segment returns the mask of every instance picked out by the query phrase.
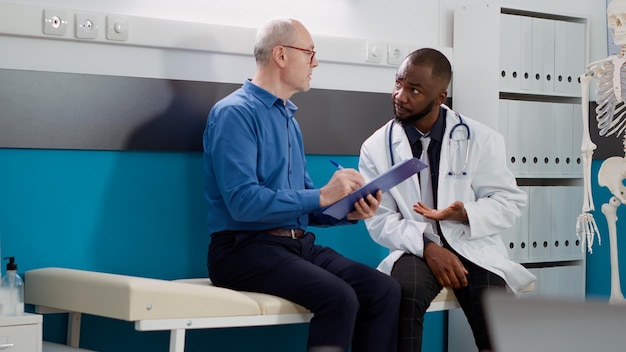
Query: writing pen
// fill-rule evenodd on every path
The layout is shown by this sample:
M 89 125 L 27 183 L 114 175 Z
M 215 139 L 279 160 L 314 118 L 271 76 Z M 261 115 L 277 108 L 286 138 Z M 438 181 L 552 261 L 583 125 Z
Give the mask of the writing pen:
M 342 170 L 344 169 L 344 167 L 340 165 L 340 164 L 333 160 L 330 160 L 330 161 L 337 169 Z

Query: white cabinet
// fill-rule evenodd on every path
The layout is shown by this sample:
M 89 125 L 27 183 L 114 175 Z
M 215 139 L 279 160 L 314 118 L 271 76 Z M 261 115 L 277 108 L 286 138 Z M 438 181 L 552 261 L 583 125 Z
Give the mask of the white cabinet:
M 580 149 L 582 130 L 581 94 L 579 77 L 585 70 L 585 65 L 588 61 L 588 20 L 584 17 L 536 12 L 520 9 L 505 8 L 493 3 L 474 1 L 455 9 L 454 16 L 452 104 L 454 109 L 499 131 L 505 138 L 508 165 L 521 187 L 529 196 L 528 206 L 515 226 L 502 235 L 511 259 L 528 267 L 538 277 L 534 292 L 522 294 L 555 297 L 584 298 L 585 281 L 584 256 L 575 231 L 576 219 L 582 208 L 582 171 Z M 449 314 L 449 351 L 474 351 L 473 339 L 458 338 L 469 334 L 461 326 L 467 326 L 463 313 L 458 310 Z
M 510 256 L 520 263 L 529 264 L 545 263 L 550 266 L 557 262 L 582 261 L 583 255 L 575 234 L 576 217 L 582 209 L 582 171 L 580 151 L 582 124 L 579 76 L 584 72 L 587 59 L 587 18 L 535 12 L 519 9 L 504 8 L 493 3 L 473 2 L 454 9 L 454 67 L 452 90 L 452 104 L 455 109 L 499 131 L 505 138 L 508 165 L 529 197 L 528 209 L 515 227 L 504 234 Z
M 0 350 L 10 352 L 42 352 L 42 316 L 35 314 L 27 314 L 15 317 L 4 317 L 0 318 Z

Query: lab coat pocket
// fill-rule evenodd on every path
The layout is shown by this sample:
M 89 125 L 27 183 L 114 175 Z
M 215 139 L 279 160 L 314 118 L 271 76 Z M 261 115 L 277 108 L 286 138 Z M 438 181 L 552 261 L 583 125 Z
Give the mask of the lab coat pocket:
M 475 195 L 471 183 L 470 177 L 467 175 L 451 175 L 447 173 L 442 175 L 444 182 L 439 186 L 440 198 L 440 202 L 438 205 L 438 209 L 449 205 L 455 201 L 461 201 L 463 202 L 475 200 Z

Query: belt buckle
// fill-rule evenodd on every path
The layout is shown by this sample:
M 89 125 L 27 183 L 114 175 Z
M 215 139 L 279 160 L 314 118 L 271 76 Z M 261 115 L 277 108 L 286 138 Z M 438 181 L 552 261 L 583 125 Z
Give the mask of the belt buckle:
M 290 229 L 291 234 L 291 238 L 294 239 L 296 239 L 295 230 L 296 229 Z

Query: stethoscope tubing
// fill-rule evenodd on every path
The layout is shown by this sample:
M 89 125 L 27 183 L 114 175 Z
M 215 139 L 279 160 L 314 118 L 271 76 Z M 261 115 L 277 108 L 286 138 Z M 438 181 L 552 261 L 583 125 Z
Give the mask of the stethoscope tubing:
M 469 142 L 471 138 L 471 131 L 469 127 L 463 120 L 461 116 L 458 112 L 454 111 L 456 116 L 460 121 L 450 129 L 449 135 L 449 139 L 452 140 L 453 135 L 455 131 L 459 128 L 463 128 L 466 130 L 468 143 L 466 151 L 465 160 L 465 167 L 469 159 Z M 392 120 L 389 128 L 388 137 L 388 145 L 390 162 L 392 168 L 395 164 L 395 160 L 393 152 L 392 141 L 392 134 L 393 128 L 395 124 L 395 120 L 396 119 Z M 461 175 L 466 175 L 467 173 L 464 167 Z M 452 171 L 449 171 L 448 174 L 453 175 Z

